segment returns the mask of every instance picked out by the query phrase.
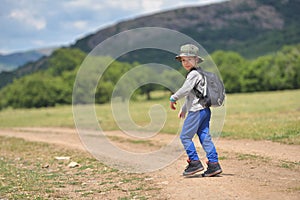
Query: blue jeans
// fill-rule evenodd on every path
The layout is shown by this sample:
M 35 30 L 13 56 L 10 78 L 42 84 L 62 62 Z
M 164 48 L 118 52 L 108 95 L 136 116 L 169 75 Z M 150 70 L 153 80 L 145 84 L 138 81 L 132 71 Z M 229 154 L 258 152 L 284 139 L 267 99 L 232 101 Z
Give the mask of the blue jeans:
M 218 155 L 216 151 L 216 149 L 213 142 L 212 141 L 211 136 L 209 132 L 209 125 L 211 116 L 211 112 L 209 108 L 205 108 L 205 109 L 194 112 L 188 112 L 188 114 L 184 122 L 181 134 L 180 133 L 180 138 L 183 145 L 190 160 L 199 160 L 199 158 L 196 149 L 192 140 L 196 133 L 198 136 L 201 144 L 206 154 L 207 159 L 208 158 L 209 162 L 218 162 Z

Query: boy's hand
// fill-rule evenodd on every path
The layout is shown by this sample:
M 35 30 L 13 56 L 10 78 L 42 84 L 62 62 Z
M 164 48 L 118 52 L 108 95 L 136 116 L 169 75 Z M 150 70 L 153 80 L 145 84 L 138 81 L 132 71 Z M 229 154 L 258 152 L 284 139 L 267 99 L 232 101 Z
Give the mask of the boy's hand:
M 175 107 L 176 103 L 176 101 L 171 95 L 170 100 L 170 108 L 174 110 L 176 110 L 176 105 Z
M 184 119 L 186 114 L 185 112 L 181 111 L 178 113 L 178 118 L 180 118 Z
M 176 106 L 174 105 L 176 105 L 176 101 L 170 101 L 170 108 L 174 110 L 176 110 Z

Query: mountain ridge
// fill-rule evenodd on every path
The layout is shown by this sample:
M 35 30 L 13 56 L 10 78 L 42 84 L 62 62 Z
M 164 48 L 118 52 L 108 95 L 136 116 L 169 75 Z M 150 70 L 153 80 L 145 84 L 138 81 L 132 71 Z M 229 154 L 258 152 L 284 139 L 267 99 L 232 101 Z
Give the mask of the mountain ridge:
M 102 29 L 83 38 L 77 40 L 71 47 L 76 47 L 86 52 L 91 51 L 95 46 L 111 36 L 126 30 L 148 26 L 154 26 L 172 29 L 183 33 L 193 38 L 206 48 L 209 53 L 220 49 L 237 51 L 246 57 L 255 57 L 264 53 L 264 51 L 271 51 L 267 48 L 263 48 L 255 54 L 249 56 L 249 52 L 246 49 L 249 45 L 246 40 L 250 41 L 254 39 L 260 41 L 259 35 L 263 35 L 263 37 L 271 37 L 269 35 L 276 34 L 272 37 L 280 36 L 285 34 L 285 29 L 295 25 L 295 20 L 291 20 L 296 14 L 286 18 L 287 13 L 282 10 L 285 6 L 290 9 L 300 9 L 299 5 L 294 5 L 296 1 L 281 1 L 279 3 L 274 0 L 265 1 L 259 0 L 250 0 L 242 1 L 232 0 L 221 3 L 196 7 L 187 7 L 168 11 L 124 21 Z M 278 49 L 286 42 L 292 44 L 287 41 L 280 40 L 275 48 Z M 292 36 L 296 38 L 292 43 L 300 41 L 297 36 Z
M 50 55 L 57 47 L 47 47 L 49 48 L 44 48 L 31 50 L 6 54 L 0 54 L 0 72 L 5 71 L 7 72 L 12 71 L 25 64 L 29 62 L 34 62 L 40 59 L 41 57 Z

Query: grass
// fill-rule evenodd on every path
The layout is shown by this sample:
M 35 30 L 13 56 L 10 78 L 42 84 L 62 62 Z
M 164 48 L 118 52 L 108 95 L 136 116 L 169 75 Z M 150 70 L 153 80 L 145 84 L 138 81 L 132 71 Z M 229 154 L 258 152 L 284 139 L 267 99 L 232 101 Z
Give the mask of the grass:
M 109 168 L 93 158 L 88 154 L 81 151 L 67 150 L 56 146 L 43 143 L 28 142 L 20 139 L 4 137 L 0 137 L 0 199 L 85 199 L 104 198 L 107 194 L 116 196 L 123 199 L 132 199 L 133 195 L 137 199 L 148 199 L 155 196 L 159 188 L 151 181 L 144 182 L 150 178 L 142 174 L 133 174 L 121 172 L 117 170 Z M 54 158 L 61 155 L 71 157 L 70 161 L 59 161 Z M 76 168 L 69 168 L 68 163 L 72 161 L 78 162 L 80 166 Z
M 248 161 L 252 161 L 257 162 L 264 163 L 266 164 L 271 162 L 272 161 L 271 158 L 265 157 L 260 155 L 252 154 L 238 153 L 236 154 L 237 160 L 241 161 L 245 160 Z
M 299 169 L 300 167 L 300 162 L 296 162 L 286 161 L 281 161 L 280 165 L 279 165 L 281 168 L 294 169 L 298 167 Z
M 269 140 L 289 144 L 300 144 L 300 106 L 299 102 L 300 96 L 300 90 L 293 90 L 289 91 L 264 92 L 244 94 L 231 94 L 227 95 L 226 106 L 226 114 L 225 121 L 221 136 L 226 138 L 237 139 Z M 30 109 L 7 109 L 0 111 L 0 128 L 21 127 L 75 127 L 73 119 L 72 106 L 59 106 L 52 108 Z M 129 106 L 130 118 L 140 127 L 148 125 L 151 121 L 151 117 L 155 123 L 162 123 L 163 127 L 161 132 L 175 134 L 179 132 L 183 121 L 177 118 L 178 111 L 174 111 L 170 110 L 168 101 L 169 93 L 156 93 L 153 101 L 146 101 L 144 98 L 139 101 L 130 101 Z M 103 130 L 118 130 L 119 128 L 113 116 L 110 103 L 101 105 L 96 105 L 96 113 L 98 121 Z M 166 116 L 166 120 L 161 113 L 153 109 L 150 117 L 149 110 L 154 105 L 158 105 L 162 106 Z
M 258 93 L 228 95 L 227 104 L 227 113 L 222 136 L 237 139 L 244 138 L 258 140 L 264 139 L 289 144 L 300 144 L 300 106 L 299 102 L 300 94 L 300 90 L 294 90 L 292 91 L 266 92 Z
M 141 140 L 125 139 L 121 137 L 115 136 L 108 136 L 108 137 L 111 141 L 115 141 L 119 142 L 135 144 L 140 144 L 150 146 L 159 146 L 159 145 L 151 141 L 147 140 Z
M 0 110 L 0 127 L 4 128 L 11 127 L 68 127 L 74 127 L 74 123 L 73 119 L 72 108 L 71 106 L 60 106 L 56 107 L 44 108 L 34 109 L 11 109 L 11 108 L 4 110 Z
M 299 171 L 300 169 L 300 162 L 298 161 L 278 160 L 270 158 L 272 157 L 267 156 L 263 156 L 258 154 L 252 153 L 239 153 L 235 152 L 235 153 L 225 151 L 221 153 L 223 154 L 219 158 L 219 160 L 230 160 L 228 161 L 236 160 L 244 163 L 241 165 L 251 165 L 253 164 L 257 166 L 263 165 L 261 166 L 268 166 L 273 169 L 276 167 L 290 170 Z

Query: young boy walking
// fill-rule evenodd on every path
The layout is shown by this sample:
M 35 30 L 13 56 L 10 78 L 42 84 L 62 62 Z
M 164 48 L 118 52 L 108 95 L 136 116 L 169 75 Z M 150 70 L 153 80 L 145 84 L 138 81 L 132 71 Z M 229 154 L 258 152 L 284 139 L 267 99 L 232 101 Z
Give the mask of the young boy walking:
M 215 147 L 209 132 L 209 125 L 211 116 L 211 112 L 210 108 L 200 104 L 198 99 L 192 89 L 198 84 L 198 90 L 203 93 L 206 85 L 205 78 L 195 70 L 198 66 L 199 63 L 203 62 L 203 58 L 199 57 L 199 49 L 195 45 L 189 44 L 185 45 L 181 46 L 179 55 L 176 56 L 176 58 L 188 72 L 185 82 L 179 90 L 170 97 L 170 105 L 171 109 L 175 110 L 176 101 L 184 97 L 185 97 L 185 102 L 178 115 L 179 118 L 185 118 L 186 113 L 188 112 L 187 116 L 184 122 L 180 136 L 181 141 L 185 149 L 188 156 L 188 165 L 184 171 L 182 176 L 188 176 L 204 170 L 204 168 L 199 158 L 194 144 L 192 140 L 196 133 L 197 134 L 208 159 L 208 167 L 202 176 L 209 177 L 214 176 L 221 173 L 222 171 L 218 161 L 218 155 Z

